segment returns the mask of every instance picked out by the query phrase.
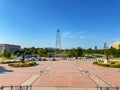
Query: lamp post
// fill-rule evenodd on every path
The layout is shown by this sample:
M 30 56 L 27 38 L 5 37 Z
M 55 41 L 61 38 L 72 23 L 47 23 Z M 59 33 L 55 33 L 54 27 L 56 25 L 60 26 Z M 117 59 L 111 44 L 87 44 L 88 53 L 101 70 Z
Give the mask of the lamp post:
M 25 55 L 23 53 L 22 60 L 21 60 L 23 64 L 25 60 Z
M 105 54 L 106 58 L 104 61 L 105 64 L 107 64 L 111 61 L 109 61 L 108 52 L 108 48 L 105 42 L 104 44 L 104 48 L 105 52 L 106 56 Z
M 110 61 L 109 62 L 108 51 L 108 47 L 106 47 L 106 58 L 105 62 L 107 65 Z
M 108 46 L 106 49 L 106 60 L 108 61 L 109 60 L 108 55 Z

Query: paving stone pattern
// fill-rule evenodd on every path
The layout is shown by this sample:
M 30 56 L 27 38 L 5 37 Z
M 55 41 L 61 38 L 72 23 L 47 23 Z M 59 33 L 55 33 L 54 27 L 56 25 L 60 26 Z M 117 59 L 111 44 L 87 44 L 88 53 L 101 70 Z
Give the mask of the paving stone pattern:
M 96 89 L 97 87 L 120 87 L 120 69 L 118 68 L 110 68 L 93 65 L 91 61 L 87 61 L 71 60 L 63 60 L 59 61 L 40 61 L 36 62 L 39 64 L 37 66 L 20 68 L 14 68 L 10 67 L 5 64 L 0 64 L 0 87 L 1 85 L 6 86 L 12 86 L 10 85 L 17 86 L 31 86 L 32 84 L 32 89 L 33 90 L 102 90 L 100 89 L 101 88 Z M 116 89 L 108 89 L 111 90 L 118 90 Z M 6 88 L 6 90 L 11 90 L 8 88 Z M 106 88 L 105 89 L 101 89 L 104 90 L 108 90 Z M 31 88 L 27 88 L 30 89 L 31 89 Z

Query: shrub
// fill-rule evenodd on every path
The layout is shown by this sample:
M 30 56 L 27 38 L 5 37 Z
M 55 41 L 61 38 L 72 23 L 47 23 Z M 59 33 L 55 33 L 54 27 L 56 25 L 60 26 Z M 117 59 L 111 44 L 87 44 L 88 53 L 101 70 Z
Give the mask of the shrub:
M 6 61 L 2 61 L 1 64 L 5 64 L 14 63 L 19 63 L 21 61 L 13 61 L 10 60 Z
M 18 56 L 17 55 L 12 53 L 10 58 L 17 58 Z
M 23 63 L 19 62 L 17 63 L 10 63 L 7 65 L 14 67 L 27 67 L 36 65 L 36 62 L 27 62 Z
M 107 64 L 100 62 L 93 62 L 93 64 L 96 64 L 100 66 L 111 67 L 120 68 L 120 63 L 113 61 L 111 62 L 109 63 L 111 64 Z
M 105 67 L 111 66 L 109 64 L 99 63 L 97 64 L 101 66 L 107 66 Z
M 115 64 L 117 62 L 115 61 L 111 61 L 110 64 Z
M 0 54 L 0 57 L 2 57 L 2 54 Z
M 98 64 L 98 62 L 93 62 L 93 64 Z
M 120 64 L 118 63 L 116 64 L 111 65 L 111 67 L 116 67 L 116 68 L 120 67 Z

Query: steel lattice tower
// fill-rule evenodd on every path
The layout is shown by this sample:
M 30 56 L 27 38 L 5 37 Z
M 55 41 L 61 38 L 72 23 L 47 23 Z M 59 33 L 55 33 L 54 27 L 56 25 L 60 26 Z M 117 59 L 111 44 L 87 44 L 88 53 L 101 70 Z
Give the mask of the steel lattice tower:
M 60 34 L 60 30 L 59 29 L 55 30 L 57 31 L 56 36 L 56 41 L 55 52 L 55 56 L 62 54 L 61 53 L 61 45 Z

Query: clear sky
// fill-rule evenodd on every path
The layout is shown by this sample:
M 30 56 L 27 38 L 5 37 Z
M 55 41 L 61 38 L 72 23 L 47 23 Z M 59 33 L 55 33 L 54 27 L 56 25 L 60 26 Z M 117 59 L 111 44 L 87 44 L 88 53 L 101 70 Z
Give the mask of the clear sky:
M 0 0 L 0 43 L 5 43 L 22 45 L 20 46 L 25 47 L 33 47 L 31 46 L 40 47 L 55 47 L 56 35 L 56 31 L 59 27 L 61 36 L 62 48 L 71 48 L 75 47 L 90 48 L 88 47 L 94 48 L 94 46 L 98 46 L 98 48 L 102 48 L 104 43 L 105 43 L 106 41 L 107 45 L 115 41 L 116 41 L 120 40 L 120 0 Z

